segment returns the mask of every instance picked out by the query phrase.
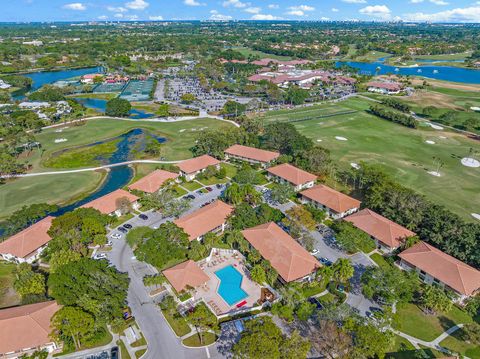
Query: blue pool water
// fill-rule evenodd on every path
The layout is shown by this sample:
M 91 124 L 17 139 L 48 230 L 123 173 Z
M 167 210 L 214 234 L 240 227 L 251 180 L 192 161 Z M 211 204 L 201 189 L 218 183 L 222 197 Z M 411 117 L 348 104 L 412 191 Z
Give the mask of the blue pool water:
M 241 287 L 242 280 L 243 278 L 242 274 L 231 265 L 229 265 L 215 272 L 215 275 L 220 279 L 220 284 L 218 290 L 218 294 L 231 306 L 235 304 L 249 296 Z

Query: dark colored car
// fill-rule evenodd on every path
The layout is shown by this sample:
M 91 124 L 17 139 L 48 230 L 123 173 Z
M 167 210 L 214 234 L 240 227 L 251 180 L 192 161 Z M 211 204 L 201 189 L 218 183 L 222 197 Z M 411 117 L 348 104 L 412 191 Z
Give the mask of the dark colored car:
M 327 266 L 333 265 L 332 264 L 332 263 L 329 259 L 322 257 L 318 259 L 320 260 L 319 261 L 323 264 Z
M 381 313 L 379 314 L 383 313 L 383 310 L 381 308 L 375 307 L 369 307 L 369 310 L 373 313 Z
M 315 298 L 312 297 L 308 298 L 308 302 L 315 305 L 316 307 L 316 309 L 321 310 L 323 309 L 323 305 Z
M 222 187 L 222 185 L 221 184 L 217 184 L 216 187 L 217 189 L 221 189 Z
M 139 217 L 139 218 L 143 220 L 147 220 L 148 218 L 148 216 L 144 214 L 140 214 Z
M 206 189 L 209 193 L 210 192 L 214 190 L 210 187 L 206 187 Z
M 117 230 L 123 233 L 127 233 L 128 231 L 126 228 L 122 227 L 118 227 Z
M 132 225 L 127 223 L 126 223 L 122 225 L 124 226 L 122 227 L 128 228 L 126 229 L 131 229 L 132 227 Z
M 111 350 L 110 356 L 111 354 L 111 359 L 118 359 L 119 355 L 118 357 L 118 351 L 119 353 L 118 347 L 113 347 Z

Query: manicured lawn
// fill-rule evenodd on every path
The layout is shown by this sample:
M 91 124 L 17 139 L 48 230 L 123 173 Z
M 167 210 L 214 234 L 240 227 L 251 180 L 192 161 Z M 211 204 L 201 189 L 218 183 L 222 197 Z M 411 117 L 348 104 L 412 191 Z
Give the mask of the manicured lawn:
M 330 303 L 334 302 L 336 298 L 333 294 L 329 293 L 327 293 L 324 295 L 316 298 L 322 303 Z
M 387 359 L 409 359 L 414 357 L 416 351 L 413 345 L 407 340 L 397 335 L 394 335 L 394 345 L 390 352 L 386 356 Z
M 100 184 L 103 179 L 102 172 L 85 172 L 66 174 L 38 176 L 39 177 L 27 177 L 16 179 L 0 186 L 0 218 L 8 217 L 11 213 L 25 206 L 36 203 L 62 204 L 71 202 L 95 190 Z
M 184 336 L 190 332 L 190 328 L 187 322 L 184 318 L 180 316 L 172 317 L 168 315 L 165 311 L 161 311 L 166 319 L 178 337 Z
M 147 349 L 143 349 L 138 351 L 137 352 L 136 350 L 135 355 L 137 359 L 141 357 L 146 353 Z
M 214 343 L 216 339 L 217 338 L 215 334 L 208 332 L 202 334 L 203 339 L 203 343 L 200 342 L 200 338 L 198 334 L 199 333 L 196 333 L 189 337 L 186 338 L 181 342 L 185 345 L 191 347 L 199 347 L 208 345 Z
M 225 183 L 229 180 L 225 179 L 227 178 L 221 179 L 218 178 L 214 176 L 212 177 L 204 179 L 206 178 L 202 178 L 197 180 L 206 186 L 210 186 L 212 185 Z
M 87 93 L 83 94 L 75 94 L 68 97 L 79 98 L 91 98 L 98 99 L 109 100 L 117 97 L 119 93 Z
M 123 341 L 122 340 L 118 340 L 116 343 L 119 347 L 120 348 L 121 358 L 124 359 L 131 359 L 131 357 L 129 354 L 128 350 L 127 350 L 125 345 Z
M 383 257 L 383 256 L 378 253 L 373 253 L 370 257 L 378 266 L 382 268 L 386 268 L 390 267 L 390 265 Z
M 127 213 L 129 214 L 122 215 L 124 216 L 116 217 L 115 223 L 114 221 L 110 226 L 110 228 L 114 228 L 122 224 L 130 219 L 134 217 L 135 216 L 131 213 Z
M 277 55 L 255 50 L 249 48 L 241 47 L 236 47 L 232 49 L 241 53 L 246 57 L 251 56 L 257 56 L 260 58 L 268 58 L 287 61 L 292 59 L 292 57 L 286 56 Z
M 451 327 L 457 324 L 464 324 L 472 322 L 472 318 L 467 314 L 455 306 L 452 309 L 449 313 L 442 313 L 440 312 L 435 315 L 427 315 L 423 313 L 419 307 L 413 304 L 400 304 L 397 309 L 398 318 L 398 322 L 395 326 L 396 329 L 422 340 L 429 341 L 433 340 L 446 330 Z
M 469 154 L 470 147 L 480 151 L 480 144 L 460 134 L 423 127 L 416 129 L 412 129 L 380 119 L 367 113 L 370 102 L 364 99 L 355 98 L 336 104 L 330 104 L 287 111 L 269 113 L 264 117 L 267 122 L 295 119 L 309 119 L 293 123 L 299 131 L 321 145 L 329 149 L 333 158 L 341 169 L 350 169 L 352 163 L 366 162 L 379 164 L 400 183 L 425 195 L 435 203 L 441 204 L 469 220 L 474 220 L 470 213 L 478 212 L 480 172 L 476 169 L 463 166 L 459 160 Z M 445 163 L 440 170 L 442 177 L 431 176 L 428 172 L 434 170 L 432 159 L 435 155 Z M 336 112 L 355 109 L 356 113 L 323 118 L 315 118 L 329 112 Z M 345 137 L 347 141 L 336 140 L 336 136 Z M 435 144 L 426 144 L 425 140 L 433 140 Z
M 455 332 L 450 336 L 440 343 L 440 345 L 452 351 L 466 356 L 473 359 L 480 359 L 480 347 L 473 344 L 468 343 L 462 338 L 463 332 L 461 328 Z
M 13 288 L 14 277 L 13 272 L 17 265 L 8 262 L 0 261 L 0 308 L 2 308 L 16 305 L 20 303 L 20 298 L 17 294 Z
M 303 294 L 304 298 L 307 298 L 313 296 L 322 292 L 326 289 L 326 285 L 320 282 L 315 282 L 315 284 L 313 285 L 309 285 L 305 284 L 303 288 Z
M 147 345 L 147 343 L 145 339 L 142 334 L 142 337 L 138 340 L 132 343 L 131 344 L 132 347 L 138 347 L 142 346 Z
M 188 193 L 185 189 L 182 188 L 178 185 L 177 185 L 173 187 L 173 190 L 177 196 L 178 197 L 182 196 Z
M 185 182 L 180 184 L 181 186 L 182 187 L 190 191 L 194 191 L 201 188 L 202 186 L 201 184 L 195 181 L 190 181 L 192 182 Z
M 231 164 L 227 163 L 221 163 L 221 168 L 225 168 L 226 171 L 226 175 L 228 178 L 232 178 L 236 175 L 237 171 L 237 167 Z

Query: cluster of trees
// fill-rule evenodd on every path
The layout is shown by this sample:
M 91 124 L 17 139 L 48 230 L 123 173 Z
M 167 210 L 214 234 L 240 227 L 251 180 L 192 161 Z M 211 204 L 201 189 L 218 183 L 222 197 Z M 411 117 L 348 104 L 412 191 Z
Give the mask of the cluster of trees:
M 375 115 L 386 120 L 400 124 L 407 127 L 413 128 L 417 128 L 418 125 L 416 120 L 412 116 L 400 113 L 395 111 L 389 110 L 387 108 L 377 105 L 371 105 L 369 109 L 370 112 Z
M 44 86 L 38 90 L 30 94 L 29 95 L 28 97 L 30 101 L 45 101 L 49 102 L 62 101 L 66 100 L 66 98 L 62 90 L 58 87 L 49 85 Z
M 2 237 L 5 238 L 14 234 L 24 229 L 33 224 L 39 220 L 47 216 L 47 214 L 56 211 L 58 208 L 58 206 L 44 203 L 34 204 L 27 206 L 22 206 L 22 208 L 12 213 L 4 223 L 2 223 L 3 233 L 1 238 L 0 236 L 0 242 Z
M 350 171 L 346 174 L 349 181 L 362 197 L 364 205 L 369 208 L 417 233 L 418 237 L 445 252 L 475 267 L 480 268 L 480 253 L 478 249 L 478 241 L 480 237 L 480 225 L 467 222 L 441 205 L 433 204 L 423 196 L 408 188 L 404 187 L 398 183 L 378 166 L 362 163 L 360 170 Z
M 411 111 L 411 107 L 407 104 L 397 99 L 390 97 L 384 97 L 381 102 L 382 104 L 400 111 L 405 113 L 409 113 Z
M 375 249 L 375 243 L 373 239 L 366 233 L 355 227 L 349 222 L 343 221 L 338 221 L 333 223 L 332 228 L 336 233 L 335 237 L 339 245 L 346 251 L 351 254 L 361 251 L 368 253 Z
M 34 271 L 30 264 L 26 263 L 20 263 L 14 271 L 15 280 L 14 281 L 14 288 L 17 294 L 21 296 L 22 304 L 28 304 L 46 300 L 46 278 L 43 272 L 39 271 Z
M 177 198 L 176 193 L 172 189 L 166 188 L 151 194 L 144 195 L 140 200 L 142 204 L 155 209 L 161 213 L 165 217 L 173 217 L 178 218 L 179 216 L 190 208 L 190 203 L 187 199 L 181 198 Z
M 236 230 L 241 230 L 259 225 L 273 221 L 274 222 L 278 222 L 282 220 L 283 216 L 282 212 L 280 210 L 270 207 L 268 204 L 262 203 L 254 208 L 250 205 L 246 203 L 239 203 L 235 208 L 234 214 L 228 220 L 231 227 Z
M 106 107 L 105 113 L 107 116 L 118 117 L 128 117 L 130 113 L 131 109 L 131 105 L 129 101 L 124 99 L 118 98 L 113 98 L 107 102 Z

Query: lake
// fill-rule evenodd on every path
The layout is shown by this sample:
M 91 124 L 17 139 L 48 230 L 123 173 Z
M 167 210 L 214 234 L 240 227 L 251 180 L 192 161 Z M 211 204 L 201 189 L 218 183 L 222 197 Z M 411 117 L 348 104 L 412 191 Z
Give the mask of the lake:
M 90 98 L 79 97 L 73 99 L 79 103 L 88 108 L 90 108 L 102 113 L 105 113 L 107 100 L 102 99 Z M 129 117 L 133 119 L 144 119 L 154 117 L 154 114 L 143 111 L 142 110 L 132 109 Z
M 397 74 L 407 76 L 419 76 L 427 78 L 441 80 L 464 83 L 480 84 L 480 70 L 462 68 L 458 67 L 429 65 L 414 67 L 397 67 L 385 64 L 381 61 L 371 62 L 372 63 L 349 61 L 336 61 L 336 67 L 341 67 L 343 64 L 357 69 L 360 74 L 371 75 Z

